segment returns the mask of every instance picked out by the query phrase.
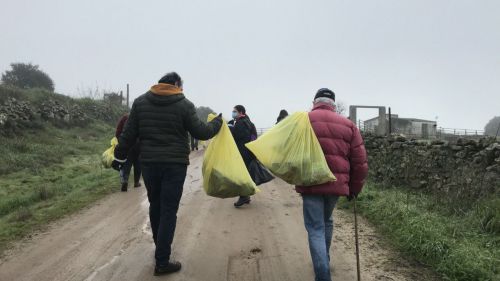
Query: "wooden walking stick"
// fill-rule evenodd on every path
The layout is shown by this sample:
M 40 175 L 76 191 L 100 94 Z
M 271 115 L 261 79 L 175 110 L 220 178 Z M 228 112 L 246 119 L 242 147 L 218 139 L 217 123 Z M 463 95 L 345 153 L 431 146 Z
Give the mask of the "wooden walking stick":
M 361 281 L 360 268 L 359 248 L 358 233 L 357 213 L 356 202 L 356 198 L 354 195 L 354 214 L 355 232 L 355 241 L 356 253 L 357 271 L 357 280 L 360 281 Z

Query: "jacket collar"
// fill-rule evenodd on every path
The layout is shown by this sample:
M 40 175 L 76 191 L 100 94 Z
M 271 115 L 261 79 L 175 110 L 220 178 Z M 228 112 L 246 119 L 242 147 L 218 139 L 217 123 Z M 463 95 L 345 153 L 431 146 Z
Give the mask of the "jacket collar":
M 163 83 L 159 83 L 153 86 L 152 86 L 150 90 L 153 94 L 161 96 L 166 96 L 177 95 L 182 94 L 182 89 L 174 85 L 167 84 Z
M 333 105 L 326 103 L 321 102 L 314 104 L 312 111 L 320 109 L 325 110 L 335 111 L 335 106 L 331 106 Z

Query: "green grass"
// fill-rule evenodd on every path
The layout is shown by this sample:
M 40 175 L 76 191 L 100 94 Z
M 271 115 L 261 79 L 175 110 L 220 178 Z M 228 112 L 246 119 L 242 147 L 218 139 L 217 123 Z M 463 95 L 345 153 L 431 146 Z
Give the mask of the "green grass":
M 65 157 L 89 154 L 96 154 L 102 152 L 106 146 L 109 146 L 109 142 L 112 137 L 115 129 L 105 123 L 95 122 L 83 127 L 77 127 L 65 129 L 59 129 L 54 127 L 47 123 L 43 129 L 26 130 L 21 134 L 14 137 L 4 137 L 0 136 L 0 156 L 0 176 L 25 169 L 29 169 L 29 172 L 33 175 L 40 174 L 41 169 L 53 164 L 62 163 Z
M 405 253 L 430 266 L 443 276 L 444 280 L 474 281 L 478 280 L 500 280 L 500 198 L 494 195 L 490 199 L 477 202 L 474 207 L 467 212 L 458 214 L 450 212 L 449 208 L 438 200 L 426 194 L 413 193 L 406 189 L 385 189 L 370 183 L 364 190 L 358 199 L 358 208 L 361 214 L 373 222 L 388 238 L 394 245 Z M 350 208 L 351 204 L 341 201 L 339 208 Z
M 10 243 L 46 226 L 50 222 L 82 208 L 109 193 L 117 189 L 118 176 L 115 171 L 102 169 L 100 165 L 100 155 L 109 145 L 109 141 L 115 130 L 110 126 L 99 122 L 95 122 L 83 128 L 74 128 L 63 130 L 55 128 L 49 125 L 44 129 L 30 132 L 24 132 L 22 136 L 15 138 L 0 137 L 0 152 L 1 156 L 0 161 L 0 253 L 6 249 Z

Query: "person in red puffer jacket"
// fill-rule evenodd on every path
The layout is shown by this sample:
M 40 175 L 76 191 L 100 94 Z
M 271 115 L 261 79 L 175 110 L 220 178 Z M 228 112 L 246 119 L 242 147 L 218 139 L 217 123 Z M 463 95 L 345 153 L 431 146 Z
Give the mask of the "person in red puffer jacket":
M 303 207 L 304 221 L 307 232 L 312 260 L 317 281 L 331 281 L 329 251 L 333 233 L 333 210 L 339 196 L 347 196 L 350 200 L 361 192 L 368 173 L 367 155 L 362 137 L 358 129 L 353 122 L 335 112 L 335 95 L 333 91 L 324 88 L 317 91 L 313 102 L 314 106 L 309 115 L 310 122 L 321 146 L 330 169 L 338 180 L 336 181 L 314 186 L 303 187 L 298 185 L 295 190 L 303 196 Z

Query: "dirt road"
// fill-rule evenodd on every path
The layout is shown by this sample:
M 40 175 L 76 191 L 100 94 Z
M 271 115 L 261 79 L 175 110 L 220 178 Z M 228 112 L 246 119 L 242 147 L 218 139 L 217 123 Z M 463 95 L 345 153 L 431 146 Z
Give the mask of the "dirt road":
M 251 281 L 255 280 L 264 281 L 290 280 L 305 281 L 314 279 L 303 221 L 300 197 L 294 192 L 292 187 L 278 179 L 261 187 L 263 191 L 253 197 L 252 205 L 238 210 L 232 206 L 233 200 L 222 200 L 206 196 L 202 188 L 201 172 L 202 154 L 198 152 L 193 155 L 178 216 L 178 223 L 173 248 L 173 257 L 183 263 L 183 270 L 179 273 L 163 277 L 153 277 L 154 249 L 148 222 L 148 204 L 144 188 L 130 190 L 126 193 L 116 193 L 102 200 L 94 206 L 54 224 L 46 232 L 36 235 L 33 239 L 19 243 L 13 250 L 0 260 L 0 280 L 118 280 L 152 280 Z M 431 280 L 426 269 L 405 261 L 388 249 L 368 223 L 361 219 L 362 280 Z M 334 280 L 356 280 L 352 216 L 348 213 L 336 210 L 333 249 L 331 250 Z

